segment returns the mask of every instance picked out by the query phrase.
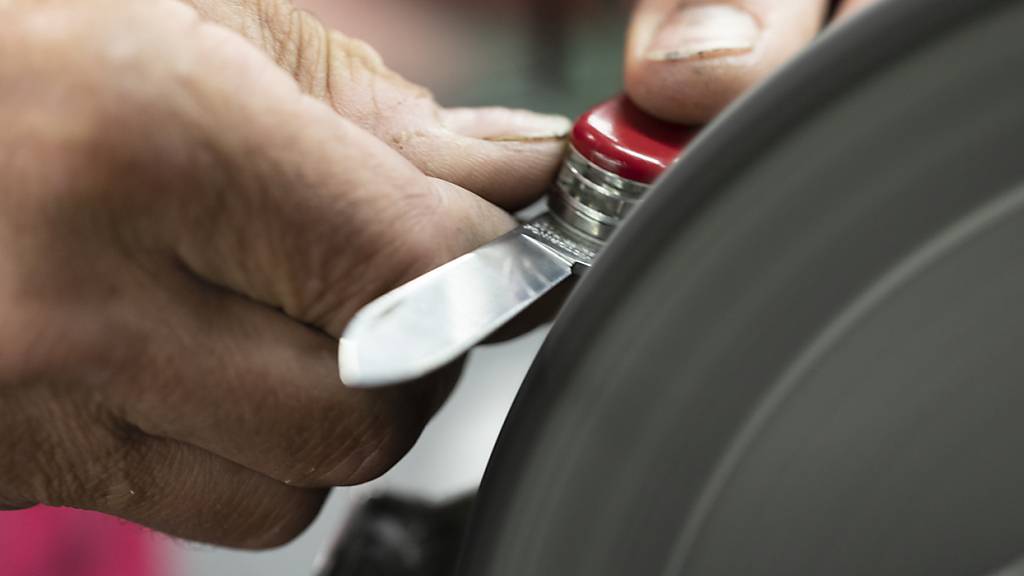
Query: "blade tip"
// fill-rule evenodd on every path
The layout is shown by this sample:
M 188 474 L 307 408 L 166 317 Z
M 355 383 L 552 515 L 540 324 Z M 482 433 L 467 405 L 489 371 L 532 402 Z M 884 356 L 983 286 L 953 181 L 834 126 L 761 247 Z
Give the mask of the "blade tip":
M 358 345 L 355 341 L 343 337 L 339 342 L 338 358 L 339 376 L 343 385 L 349 388 L 360 389 L 382 388 L 409 382 L 426 375 L 424 373 L 407 371 L 403 372 L 392 370 L 368 369 L 361 363 Z

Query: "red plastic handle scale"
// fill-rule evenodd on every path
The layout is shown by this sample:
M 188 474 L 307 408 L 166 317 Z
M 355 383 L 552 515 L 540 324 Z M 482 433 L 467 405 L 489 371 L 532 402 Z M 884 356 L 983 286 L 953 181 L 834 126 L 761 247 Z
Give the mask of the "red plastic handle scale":
M 640 110 L 624 96 L 619 96 L 594 107 L 582 115 L 574 125 L 570 138 L 572 146 L 585 158 L 596 165 L 623 178 L 645 184 L 651 183 L 674 161 L 697 132 L 697 128 L 673 124 L 653 118 Z

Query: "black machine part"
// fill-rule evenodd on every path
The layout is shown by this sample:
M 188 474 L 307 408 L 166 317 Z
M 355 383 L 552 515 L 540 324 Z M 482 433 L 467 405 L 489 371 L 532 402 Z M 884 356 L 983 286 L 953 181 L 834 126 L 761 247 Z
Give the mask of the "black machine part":
M 716 121 L 625 224 L 567 304 L 524 384 L 489 465 L 461 564 L 464 576 L 671 575 L 981 576 L 999 574 L 1024 551 L 1024 126 L 1024 2 L 900 0 L 883 3 L 849 24 L 826 34 L 811 50 Z
M 316 576 L 450 576 L 454 571 L 460 546 L 472 507 L 474 494 L 469 493 L 444 502 L 430 502 L 396 494 L 377 495 L 359 504 L 332 546 L 321 560 L 316 572 Z

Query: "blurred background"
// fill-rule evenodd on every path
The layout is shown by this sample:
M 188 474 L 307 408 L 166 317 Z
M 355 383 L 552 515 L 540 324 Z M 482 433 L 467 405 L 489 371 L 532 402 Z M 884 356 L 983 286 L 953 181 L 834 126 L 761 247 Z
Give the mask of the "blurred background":
M 316 558 L 360 504 L 379 494 L 396 494 L 437 503 L 472 492 L 478 484 L 508 408 L 547 330 L 543 327 L 517 340 L 479 348 L 472 354 L 458 387 L 409 455 L 397 467 L 378 480 L 359 487 L 334 490 L 315 524 L 290 545 L 267 552 L 242 552 L 177 541 L 98 514 L 41 508 L 5 514 L 0 526 L 0 575 L 27 576 L 270 576 L 310 574 Z M 346 35 L 367 41 L 380 52 L 385 62 L 399 74 L 432 90 L 440 103 L 446 106 L 498 105 L 529 108 L 573 117 L 621 89 L 621 52 L 630 4 L 629 0 L 294 0 Z

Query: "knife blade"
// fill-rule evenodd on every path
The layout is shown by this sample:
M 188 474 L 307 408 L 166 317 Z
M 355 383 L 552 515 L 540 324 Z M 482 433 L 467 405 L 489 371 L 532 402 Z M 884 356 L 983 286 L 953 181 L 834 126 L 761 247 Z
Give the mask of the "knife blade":
M 550 214 L 546 213 L 481 247 L 443 265 L 383 295 L 360 310 L 347 326 L 339 345 L 339 365 L 342 382 L 351 387 L 379 387 L 422 377 L 455 360 L 557 285 L 591 263 L 598 250 L 596 243 L 575 235 Z

